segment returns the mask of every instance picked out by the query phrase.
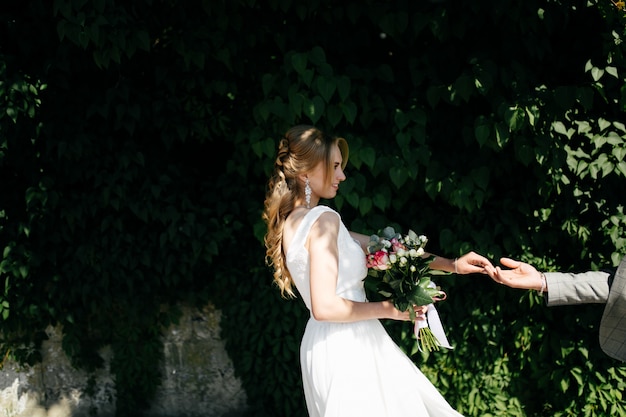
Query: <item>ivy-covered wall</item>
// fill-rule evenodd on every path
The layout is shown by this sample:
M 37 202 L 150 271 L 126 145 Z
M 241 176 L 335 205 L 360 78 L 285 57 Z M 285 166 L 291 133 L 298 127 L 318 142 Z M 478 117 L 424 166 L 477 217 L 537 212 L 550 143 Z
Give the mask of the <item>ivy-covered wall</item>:
M 626 17 L 622 2 L 482 0 L 460 4 L 444 0 L 352 1 L 185 1 L 139 0 L 126 5 L 112 0 L 37 0 L 7 3 L 0 8 L 0 324 L 2 351 L 19 361 L 36 362 L 48 323 L 64 328 L 64 348 L 76 366 L 94 370 L 103 363 L 97 349 L 111 345 L 120 416 L 139 415 L 158 387 L 162 329 L 179 317 L 180 306 L 215 302 L 223 312 L 222 333 L 255 416 L 304 416 L 297 351 L 307 314 L 299 300 L 282 301 L 263 262 L 261 209 L 278 139 L 292 123 L 310 123 L 348 138 L 351 148 L 345 183 L 333 203 L 351 228 L 368 233 L 390 223 L 428 235 L 430 251 L 452 257 L 472 249 L 497 261 L 502 254 L 525 259 L 545 270 L 582 270 L 616 265 L 625 252 L 623 185 L 626 172 L 626 102 L 624 44 Z M 389 330 L 456 408 L 467 416 L 595 416 L 626 413 L 621 394 L 626 383 L 626 367 L 601 353 L 596 337 L 602 306 L 545 308 L 535 294 L 497 287 L 485 277 L 443 277 L 449 297 L 439 308 L 455 350 L 423 356 L 415 352 L 406 326 L 386 322 Z

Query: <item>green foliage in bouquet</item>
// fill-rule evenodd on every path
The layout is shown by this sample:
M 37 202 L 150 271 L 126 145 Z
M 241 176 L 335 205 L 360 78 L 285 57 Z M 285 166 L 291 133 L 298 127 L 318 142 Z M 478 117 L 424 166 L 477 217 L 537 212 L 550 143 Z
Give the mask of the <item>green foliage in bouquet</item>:
M 428 239 L 423 235 L 418 235 L 411 229 L 405 237 L 395 231 L 393 227 L 387 227 L 378 234 L 372 235 L 368 244 L 366 257 L 368 270 L 368 274 L 364 281 L 367 295 L 370 301 L 393 300 L 395 307 L 401 311 L 409 311 L 412 319 L 415 319 L 415 313 L 412 306 L 424 306 L 445 299 L 445 293 L 435 286 L 430 277 L 430 264 L 435 256 L 427 255 L 424 249 Z

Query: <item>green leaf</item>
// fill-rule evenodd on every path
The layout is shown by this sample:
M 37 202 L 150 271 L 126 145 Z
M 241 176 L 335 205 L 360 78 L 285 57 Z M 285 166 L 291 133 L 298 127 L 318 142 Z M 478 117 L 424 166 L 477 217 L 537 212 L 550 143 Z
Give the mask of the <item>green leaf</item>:
M 505 119 L 509 118 L 508 119 L 508 126 L 510 131 L 515 131 L 519 130 L 524 126 L 524 122 L 525 114 L 524 109 L 518 107 L 514 107 L 509 109 L 505 113 Z
M 389 206 L 389 202 L 388 198 L 381 194 L 375 194 L 373 200 L 373 204 L 381 210 L 383 211 L 387 209 Z
M 394 166 L 389 169 L 389 175 L 392 182 L 397 188 L 401 188 L 408 179 L 407 169 L 400 167 Z
M 594 81 L 598 81 L 603 75 L 604 74 L 604 70 L 601 69 L 596 67 L 593 67 L 591 71 L 592 77 Z
M 349 204 L 354 207 L 359 207 L 359 195 L 357 192 L 353 191 L 354 192 L 347 193 L 345 196 L 346 199 Z
M 618 79 L 619 79 L 619 76 L 617 68 L 613 66 L 607 66 L 605 69 L 607 73 Z
M 332 105 L 327 106 L 326 112 L 327 118 L 330 123 L 333 127 L 337 126 L 341 121 L 343 114 L 341 108 L 337 105 L 332 104 Z
M 481 146 L 485 144 L 489 138 L 490 134 L 490 129 L 488 125 L 479 125 L 475 127 L 474 133 L 477 140 L 477 141 Z
M 338 78 L 337 83 L 337 88 L 341 102 L 345 102 L 348 98 L 350 93 L 351 85 L 351 81 L 349 77 L 345 76 L 342 76 Z
M 509 141 L 511 137 L 508 130 L 505 126 L 500 123 L 499 123 L 495 125 L 496 135 L 496 139 L 497 143 L 501 148 L 505 146 Z
M 475 84 L 474 79 L 471 77 L 466 75 L 462 75 L 454 82 L 454 88 L 464 102 L 468 102 L 471 97 L 474 90 Z
M 312 100 L 304 100 L 303 107 L 303 111 L 305 115 L 309 117 L 314 124 L 318 122 L 323 115 L 325 110 L 325 104 L 322 98 L 316 95 Z
M 410 121 L 410 116 L 399 109 L 396 109 L 394 113 L 394 119 L 396 126 L 398 130 L 402 130 L 407 126 Z
M 432 304 L 433 300 L 431 296 L 425 289 L 420 286 L 414 286 L 409 294 L 408 293 L 408 298 L 413 305 L 422 306 Z
M 308 57 L 307 59 L 307 54 L 303 53 L 295 53 L 297 54 L 293 54 L 291 58 L 291 62 L 292 66 L 298 74 L 303 75 L 307 67 Z
M 311 60 L 315 65 L 321 66 L 326 63 L 326 56 L 323 48 L 319 47 L 320 46 L 316 46 L 311 50 L 310 54 Z
M 346 102 L 348 103 L 342 103 L 341 105 L 342 111 L 343 109 L 344 116 L 349 123 L 353 124 L 356 118 L 357 112 L 357 108 L 355 103 L 351 102 Z
M 334 79 L 330 77 L 319 76 L 316 80 L 316 84 L 317 88 L 320 93 L 321 97 L 323 98 L 326 103 L 329 103 L 333 95 L 336 90 L 336 84 Z
M 372 199 L 368 197 L 364 197 L 359 199 L 359 211 L 361 215 L 365 215 L 371 211 L 372 205 Z
M 411 141 L 411 137 L 409 133 L 404 132 L 400 132 L 396 134 L 396 140 L 401 149 L 407 149 Z

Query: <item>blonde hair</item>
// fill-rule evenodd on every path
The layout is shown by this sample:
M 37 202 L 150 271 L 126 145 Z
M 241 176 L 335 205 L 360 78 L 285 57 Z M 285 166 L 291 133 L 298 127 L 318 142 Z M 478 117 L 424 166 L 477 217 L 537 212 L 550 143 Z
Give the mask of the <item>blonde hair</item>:
M 286 259 L 282 247 L 284 222 L 294 208 L 296 199 L 305 193 L 301 182 L 297 181 L 299 175 L 311 172 L 322 160 L 327 164 L 326 179 L 330 181 L 333 168 L 331 157 L 332 146 L 337 144 L 342 154 L 342 169 L 346 165 L 348 157 L 348 146 L 345 138 L 333 137 L 310 125 L 298 125 L 289 129 L 279 143 L 277 156 L 274 167 L 274 172 L 269 180 L 264 205 L 263 219 L 266 223 L 267 229 L 264 239 L 266 250 L 265 263 L 273 269 L 274 283 L 279 287 L 282 297 L 287 298 L 295 297 L 292 277 L 286 266 Z

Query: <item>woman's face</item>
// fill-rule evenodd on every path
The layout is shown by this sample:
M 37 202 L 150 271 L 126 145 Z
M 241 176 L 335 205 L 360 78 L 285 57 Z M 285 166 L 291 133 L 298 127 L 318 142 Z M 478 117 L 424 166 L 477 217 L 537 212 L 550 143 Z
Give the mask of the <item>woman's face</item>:
M 332 169 L 328 178 L 328 183 L 326 180 L 326 165 L 325 161 L 321 161 L 308 176 L 312 192 L 311 199 L 316 205 L 320 198 L 331 199 L 335 197 L 338 191 L 339 183 L 345 180 L 346 178 L 342 168 L 342 161 L 343 159 L 339 148 L 336 144 L 332 146 L 331 155 Z

